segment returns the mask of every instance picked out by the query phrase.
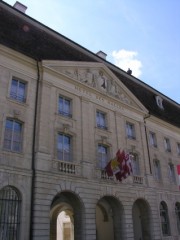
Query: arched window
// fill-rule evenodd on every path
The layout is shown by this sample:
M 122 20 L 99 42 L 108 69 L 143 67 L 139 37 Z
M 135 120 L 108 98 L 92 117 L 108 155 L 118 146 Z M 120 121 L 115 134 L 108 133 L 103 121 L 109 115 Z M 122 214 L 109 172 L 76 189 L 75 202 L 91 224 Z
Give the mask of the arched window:
M 178 234 L 180 235 L 180 203 L 177 202 L 175 205 L 175 211 L 176 215 L 177 223 Z
M 160 212 L 161 222 L 162 232 L 164 236 L 166 236 L 170 235 L 169 219 L 168 216 L 168 210 L 167 206 L 165 202 L 161 202 L 160 205 Z
M 9 186 L 7 186 L 0 190 L 0 239 L 3 240 L 18 240 L 19 238 L 19 232 L 20 218 L 20 214 L 21 200 L 19 195 L 16 189 Z

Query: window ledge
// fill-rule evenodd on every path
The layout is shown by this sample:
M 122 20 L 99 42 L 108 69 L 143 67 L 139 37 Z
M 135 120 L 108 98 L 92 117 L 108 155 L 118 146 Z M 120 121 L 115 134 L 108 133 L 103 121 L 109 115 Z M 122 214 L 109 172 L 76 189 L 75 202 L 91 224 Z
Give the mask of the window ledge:
M 1 150 L 5 153 L 10 153 L 20 155 L 24 155 L 24 152 L 23 151 L 17 152 L 18 151 L 9 150 L 4 148 Z
M 12 98 L 8 97 L 7 96 L 7 100 L 14 103 L 19 105 L 22 106 L 26 107 L 30 105 L 28 104 L 26 100 L 26 102 L 22 102 Z
M 170 150 L 165 150 L 166 153 L 170 153 L 171 155 L 172 151 Z
M 66 116 L 62 114 L 61 114 L 58 112 L 56 112 L 55 115 L 59 118 L 65 119 L 67 122 L 67 120 L 70 121 L 76 121 L 78 120 L 74 119 L 72 113 L 71 116 Z
M 95 127 L 96 131 L 98 131 L 106 133 L 112 133 L 108 128 L 106 129 L 100 128 L 96 126 Z

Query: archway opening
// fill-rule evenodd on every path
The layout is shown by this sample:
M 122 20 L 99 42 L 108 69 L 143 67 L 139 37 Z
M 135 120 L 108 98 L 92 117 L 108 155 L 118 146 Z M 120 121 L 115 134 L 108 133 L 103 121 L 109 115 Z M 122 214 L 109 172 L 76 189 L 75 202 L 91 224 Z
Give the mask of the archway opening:
M 79 198 L 74 194 L 70 192 L 62 192 L 59 194 L 57 194 L 53 201 L 52 200 L 50 215 L 50 240 L 82 240 L 84 239 L 84 235 L 83 231 L 84 227 L 84 220 L 83 222 L 84 216 L 84 208 Z
M 120 203 L 116 198 L 109 196 L 105 196 L 99 200 L 96 206 L 96 239 L 99 240 L 112 240 L 123 239 L 124 229 L 123 210 L 122 206 Z
M 64 210 L 60 212 L 57 217 L 56 228 L 57 228 L 56 233 L 56 239 L 59 240 L 74 240 L 74 225 L 73 212 L 68 210 Z
M 152 239 L 151 232 L 152 234 L 151 228 L 152 224 L 151 223 L 151 213 L 150 208 L 146 201 L 142 199 L 137 199 L 133 205 L 132 213 L 133 221 L 134 236 L 134 240 L 148 240 Z

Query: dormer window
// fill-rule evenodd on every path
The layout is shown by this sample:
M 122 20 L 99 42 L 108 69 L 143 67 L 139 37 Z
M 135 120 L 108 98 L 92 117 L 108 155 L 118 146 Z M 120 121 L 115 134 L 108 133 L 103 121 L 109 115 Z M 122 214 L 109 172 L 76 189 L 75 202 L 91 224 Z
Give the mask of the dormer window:
M 155 97 L 157 105 L 160 109 L 164 109 L 163 104 L 163 99 L 159 96 L 157 96 Z

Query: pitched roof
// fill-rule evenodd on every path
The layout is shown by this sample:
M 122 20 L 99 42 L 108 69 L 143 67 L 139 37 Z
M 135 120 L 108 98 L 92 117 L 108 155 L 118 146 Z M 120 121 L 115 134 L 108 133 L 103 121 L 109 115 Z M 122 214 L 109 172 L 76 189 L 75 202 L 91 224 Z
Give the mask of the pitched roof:
M 1 33 L 0 43 L 4 45 L 22 53 L 32 58 L 40 60 L 43 59 L 63 60 L 82 61 L 95 61 L 84 53 L 76 48 L 70 45 L 70 40 L 59 34 L 22 13 L 14 9 L 9 6 L 9 12 L 7 8 L 0 7 L 0 25 Z
M 76 61 L 97 62 L 101 62 L 111 69 L 114 73 L 123 83 L 141 102 L 149 111 L 149 113 L 165 121 L 178 127 L 180 127 L 180 105 L 175 102 L 136 78 L 127 74 L 127 73 L 93 53 L 62 35 L 56 32 L 17 10 L 5 3 L 0 2 L 0 44 L 4 45 L 37 60 L 53 60 Z M 159 94 L 163 99 L 163 103 L 164 109 L 161 109 L 157 106 L 155 98 Z
M 163 98 L 163 95 L 154 89 L 147 86 L 145 88 L 144 84 L 140 84 L 142 83 L 138 79 L 139 83 L 136 82 L 136 80 L 133 81 L 128 78 L 122 77 L 118 72 L 114 72 L 115 74 L 123 83 L 140 101 L 149 111 L 149 115 L 150 114 L 163 120 L 178 127 L 180 127 L 180 108 L 177 103 L 173 103 L 173 101 L 169 99 L 165 96 Z M 163 109 L 162 109 L 157 105 L 156 100 L 156 96 L 162 96 L 163 102 Z

